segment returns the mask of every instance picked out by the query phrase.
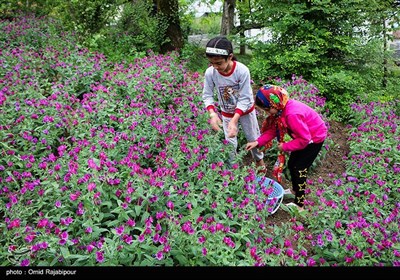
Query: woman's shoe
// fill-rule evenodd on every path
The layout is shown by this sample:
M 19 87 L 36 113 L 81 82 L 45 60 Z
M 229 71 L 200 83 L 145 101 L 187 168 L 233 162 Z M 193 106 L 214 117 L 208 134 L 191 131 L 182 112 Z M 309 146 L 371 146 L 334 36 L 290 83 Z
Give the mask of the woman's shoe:
M 301 207 L 298 205 L 292 202 L 286 204 L 283 204 L 287 207 L 293 209 L 297 209 L 298 212 L 303 212 L 305 209 L 302 207 Z
M 288 199 L 288 198 L 291 199 L 289 198 L 294 198 L 295 196 L 290 189 L 285 189 L 284 192 L 284 197 Z
M 292 195 L 293 194 L 290 189 L 285 189 L 284 191 L 284 195 Z

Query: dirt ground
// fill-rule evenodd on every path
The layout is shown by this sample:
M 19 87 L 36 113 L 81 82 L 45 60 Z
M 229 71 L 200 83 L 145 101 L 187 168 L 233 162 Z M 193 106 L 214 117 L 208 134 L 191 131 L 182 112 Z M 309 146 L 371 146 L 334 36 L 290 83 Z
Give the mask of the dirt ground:
M 329 136 L 335 145 L 330 145 L 329 149 L 326 154 L 324 159 L 317 165 L 315 169 L 310 171 L 308 175 L 309 179 L 316 181 L 320 178 L 324 180 L 324 182 L 328 182 L 332 180 L 329 176 L 329 174 L 342 174 L 345 170 L 345 166 L 342 158 L 349 153 L 349 147 L 346 140 L 347 136 L 345 125 L 344 124 L 334 121 L 329 123 Z M 291 217 L 289 213 L 280 208 L 276 212 L 269 216 L 270 224 L 277 224 L 288 221 Z M 284 177 L 281 184 L 285 189 L 291 187 L 291 182 Z M 268 170 L 266 174 L 266 177 L 273 178 L 272 174 L 270 173 L 273 167 L 268 163 Z M 245 160 L 248 164 L 252 162 L 252 158 L 248 155 Z M 293 199 L 284 199 L 282 203 L 288 203 L 293 201 Z

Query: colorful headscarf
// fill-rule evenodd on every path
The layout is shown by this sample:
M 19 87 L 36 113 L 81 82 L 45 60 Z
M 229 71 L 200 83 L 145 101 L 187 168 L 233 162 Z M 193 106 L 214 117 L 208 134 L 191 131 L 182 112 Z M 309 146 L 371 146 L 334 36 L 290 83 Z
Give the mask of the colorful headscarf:
M 283 88 L 278 86 L 268 84 L 261 87 L 256 94 L 256 99 L 258 99 L 262 103 L 265 108 L 274 108 L 278 110 L 279 111 L 284 109 L 289 98 L 287 91 Z
M 272 85 L 265 85 L 260 88 L 256 94 L 256 101 L 262 104 L 264 109 L 270 108 L 274 108 L 278 110 L 277 114 L 273 115 L 269 115 L 264 121 L 261 128 L 261 133 L 265 132 L 271 125 L 274 125 L 276 129 L 276 136 L 279 143 L 284 143 L 284 137 L 287 131 L 287 129 L 283 118 L 281 117 L 282 111 L 285 107 L 289 99 L 287 91 L 283 88 L 278 86 Z M 285 162 L 285 153 L 280 150 L 273 169 L 273 175 L 280 184 L 282 180 L 282 175 Z M 269 141 L 264 147 L 264 149 L 269 149 L 272 145 L 272 141 Z

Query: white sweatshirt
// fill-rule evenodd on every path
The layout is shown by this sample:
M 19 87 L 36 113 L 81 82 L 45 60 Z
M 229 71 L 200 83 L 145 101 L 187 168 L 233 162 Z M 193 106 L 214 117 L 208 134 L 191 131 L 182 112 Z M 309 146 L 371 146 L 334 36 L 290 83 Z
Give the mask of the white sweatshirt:
M 233 61 L 234 63 L 231 71 L 227 74 L 220 73 L 211 66 L 206 70 L 202 97 L 206 108 L 208 108 L 215 105 L 214 89 L 218 98 L 218 103 L 223 113 L 233 114 L 237 112 L 241 115 L 253 107 L 254 99 L 250 81 L 250 73 L 248 67 L 237 61 Z

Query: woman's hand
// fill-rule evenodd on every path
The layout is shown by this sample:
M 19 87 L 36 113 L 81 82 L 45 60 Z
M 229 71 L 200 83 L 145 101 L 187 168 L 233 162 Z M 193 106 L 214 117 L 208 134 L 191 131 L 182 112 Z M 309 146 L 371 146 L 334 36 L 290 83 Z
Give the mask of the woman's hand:
M 247 151 L 252 150 L 252 149 L 257 147 L 258 145 L 258 141 L 252 141 L 254 142 L 250 142 L 246 144 L 246 149 Z

